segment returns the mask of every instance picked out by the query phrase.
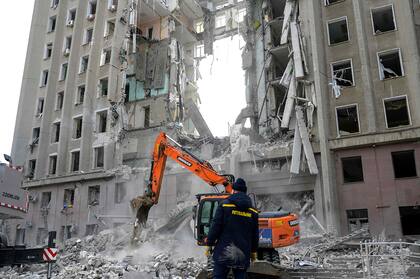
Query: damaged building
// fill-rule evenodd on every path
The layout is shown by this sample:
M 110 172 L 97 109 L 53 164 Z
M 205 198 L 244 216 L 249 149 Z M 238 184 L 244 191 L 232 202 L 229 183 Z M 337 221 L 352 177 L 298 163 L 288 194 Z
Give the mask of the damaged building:
M 29 192 L 31 197 L 25 224 L 26 243 L 33 245 L 44 244 L 48 231 L 57 230 L 59 240 L 94 234 L 99 230 L 120 225 L 134 219 L 128 202 L 143 191 L 155 137 L 162 129 L 193 148 L 196 153 L 207 160 L 222 155 L 211 161 L 216 170 L 246 178 L 250 191 L 256 194 L 263 210 L 286 209 L 315 215 L 326 230 L 342 234 L 368 225 L 373 234 L 385 233 L 391 237 L 420 234 L 411 223 L 419 219 L 420 192 L 418 188 L 420 114 L 414 109 L 420 105 L 418 78 L 419 42 L 411 35 L 416 34 L 420 13 L 420 4 L 401 1 L 321 0 L 317 1 L 279 0 L 230 0 L 226 1 L 166 0 L 98 0 L 50 1 L 36 0 L 25 67 L 12 150 L 13 162 L 24 167 L 25 179 L 23 185 Z M 213 136 L 199 110 L 198 84 L 200 59 L 213 54 L 213 41 L 233 35 L 241 35 L 245 42 L 242 52 L 242 68 L 245 74 L 246 103 L 231 130 L 229 139 L 218 139 Z M 156 218 L 167 213 L 179 203 L 197 193 L 211 191 L 204 183 L 181 168 L 170 165 L 165 176 L 160 204 L 152 209 L 150 216 Z

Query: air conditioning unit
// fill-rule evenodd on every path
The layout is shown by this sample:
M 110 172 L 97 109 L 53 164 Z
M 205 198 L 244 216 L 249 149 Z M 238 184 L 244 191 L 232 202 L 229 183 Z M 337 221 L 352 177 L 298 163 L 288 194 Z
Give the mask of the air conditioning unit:
M 95 15 L 93 14 L 89 14 L 87 17 L 87 18 L 89 21 L 93 21 L 95 19 Z
M 68 56 L 70 55 L 70 49 L 68 48 L 66 48 L 63 53 L 63 55 L 67 57 Z
M 74 20 L 68 20 L 67 24 L 65 24 L 69 27 L 73 27 L 74 25 Z
M 118 9 L 117 8 L 116 5 L 110 5 L 108 9 L 109 11 L 114 12 Z

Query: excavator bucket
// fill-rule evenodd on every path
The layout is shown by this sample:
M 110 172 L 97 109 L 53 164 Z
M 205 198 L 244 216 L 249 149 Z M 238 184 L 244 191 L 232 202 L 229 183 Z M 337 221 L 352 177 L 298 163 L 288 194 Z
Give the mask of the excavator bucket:
M 141 229 L 141 228 L 145 228 L 148 217 L 149 212 L 151 208 L 154 204 L 153 200 L 148 196 L 144 195 L 145 196 L 139 196 L 131 200 L 131 206 L 133 210 L 137 210 L 136 215 L 135 225 L 134 226 L 132 238 L 132 244 L 135 244 L 139 238 L 140 237 Z

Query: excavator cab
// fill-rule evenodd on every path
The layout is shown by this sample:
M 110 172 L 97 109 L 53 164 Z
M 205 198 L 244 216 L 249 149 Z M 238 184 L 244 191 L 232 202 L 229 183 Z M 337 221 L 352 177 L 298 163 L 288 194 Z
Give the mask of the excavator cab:
M 210 229 L 211 224 L 216 213 L 216 211 L 220 203 L 230 195 L 225 193 L 221 194 L 215 194 L 211 193 L 209 194 L 202 194 L 196 195 L 198 202 L 197 206 L 193 209 L 195 210 L 194 215 L 195 228 L 194 233 L 196 239 L 199 246 L 206 246 L 205 241 L 204 241 L 208 234 Z

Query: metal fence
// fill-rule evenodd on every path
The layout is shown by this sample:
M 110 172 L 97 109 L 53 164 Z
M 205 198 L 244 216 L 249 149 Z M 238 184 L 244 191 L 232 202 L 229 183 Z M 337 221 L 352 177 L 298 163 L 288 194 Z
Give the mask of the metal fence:
M 420 243 L 396 242 L 360 242 L 360 249 L 362 261 L 363 276 L 368 279 L 379 278 L 395 279 L 404 278 L 414 278 L 412 277 L 408 277 L 408 272 L 410 268 L 417 265 L 418 266 L 420 262 Z

